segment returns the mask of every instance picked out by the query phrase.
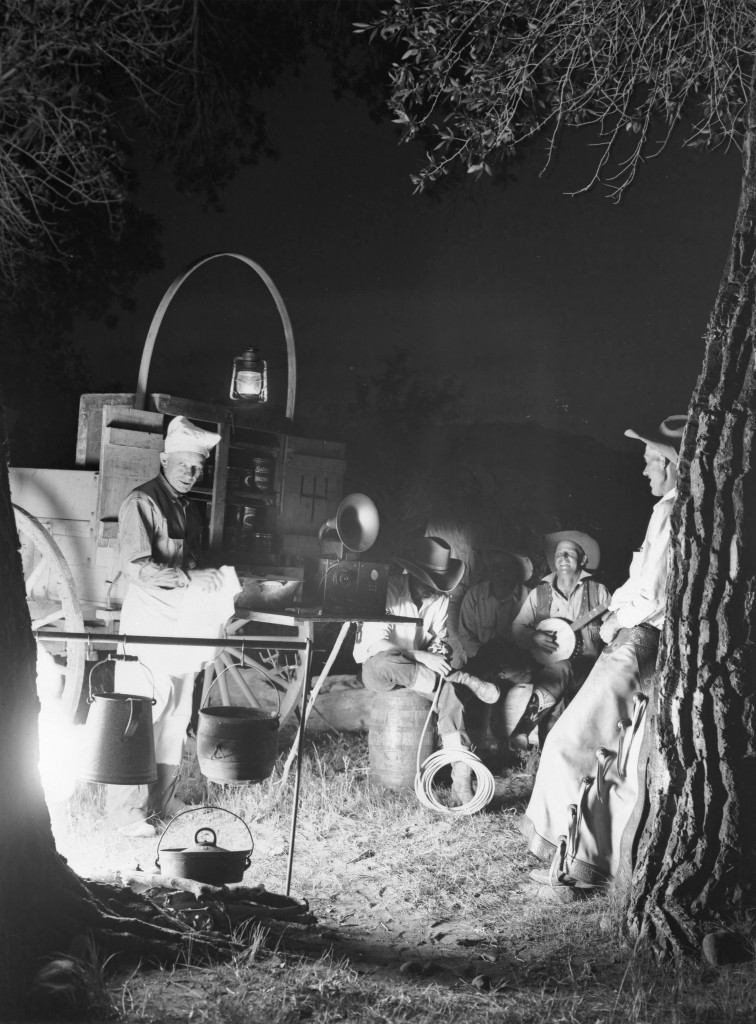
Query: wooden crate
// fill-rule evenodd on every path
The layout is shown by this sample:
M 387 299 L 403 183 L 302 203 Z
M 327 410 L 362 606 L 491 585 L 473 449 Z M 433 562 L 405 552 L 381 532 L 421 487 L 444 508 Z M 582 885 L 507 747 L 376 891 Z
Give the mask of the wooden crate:
M 345 446 L 332 442 L 319 442 L 309 439 L 286 437 L 284 446 L 278 528 L 282 534 L 305 536 L 316 536 L 320 527 L 325 520 L 335 515 L 343 495 L 343 481 L 346 465 L 343 455 Z
M 97 543 L 106 546 L 117 537 L 118 512 L 127 494 L 137 486 L 156 476 L 160 470 L 160 456 L 163 446 L 163 415 L 121 406 L 104 406 L 103 411 L 100 463 L 100 483 L 96 516 L 98 524 Z
M 77 466 L 93 468 L 98 467 L 101 453 L 103 412 L 104 406 L 128 406 L 134 408 L 135 394 L 109 393 L 99 393 L 97 394 L 85 394 L 80 397 L 78 427 L 75 462 Z

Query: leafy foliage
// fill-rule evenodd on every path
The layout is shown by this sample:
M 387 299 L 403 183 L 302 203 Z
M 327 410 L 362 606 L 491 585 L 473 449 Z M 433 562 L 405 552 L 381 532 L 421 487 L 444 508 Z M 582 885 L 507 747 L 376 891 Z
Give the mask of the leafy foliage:
M 643 161 L 663 149 L 674 129 L 693 119 L 685 143 L 711 146 L 739 138 L 748 94 L 756 16 L 754 3 L 736 0 L 477 0 L 397 0 L 372 21 L 358 24 L 357 31 L 393 44 L 401 53 L 391 69 L 391 107 L 404 139 L 425 138 L 429 145 L 426 164 L 413 179 L 420 190 L 461 164 L 475 176 L 495 173 L 527 141 L 547 131 L 550 155 L 564 126 L 591 126 L 599 133 L 598 161 L 588 188 L 602 181 L 616 198 L 629 186 Z M 658 139 L 653 133 L 656 125 L 662 125 Z

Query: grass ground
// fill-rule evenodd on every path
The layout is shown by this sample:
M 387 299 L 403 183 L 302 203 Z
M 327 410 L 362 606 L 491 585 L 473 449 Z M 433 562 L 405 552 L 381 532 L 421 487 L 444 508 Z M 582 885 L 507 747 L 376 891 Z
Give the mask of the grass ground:
M 113 1013 L 125 1022 L 284 1024 L 296 1022 L 467 1022 L 603 1024 L 681 1024 L 753 1021 L 756 1014 L 756 969 L 752 964 L 715 969 L 702 962 L 656 965 L 622 938 L 622 894 L 598 897 L 580 905 L 561 906 L 541 900 L 527 873 L 534 864 L 516 828 L 533 776 L 523 767 L 497 781 L 497 796 L 486 811 L 471 817 L 439 814 L 421 807 L 413 793 L 381 790 L 370 783 L 366 737 L 324 734 L 307 743 L 293 868 L 292 895 L 307 898 L 319 924 L 308 928 L 294 926 L 275 937 L 258 934 L 247 951 L 230 964 L 156 970 L 118 964 L 105 985 Z M 285 890 L 292 783 L 279 787 L 280 764 L 270 781 L 256 787 L 210 787 L 209 800 L 244 817 L 256 847 L 244 881 L 278 892 Z M 57 828 L 59 849 L 84 877 L 114 868 L 153 870 L 157 840 L 124 840 L 108 830 L 102 818 L 100 793 L 93 787 L 73 799 Z M 244 826 L 232 818 L 214 813 L 219 845 L 234 849 L 249 845 Z M 177 818 L 169 846 L 187 845 L 205 813 Z

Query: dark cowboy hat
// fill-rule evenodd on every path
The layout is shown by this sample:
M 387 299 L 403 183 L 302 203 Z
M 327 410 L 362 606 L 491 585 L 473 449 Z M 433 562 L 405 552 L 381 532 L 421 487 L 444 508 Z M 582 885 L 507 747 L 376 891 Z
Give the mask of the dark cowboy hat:
M 531 560 L 526 556 L 514 553 L 509 549 L 499 545 L 493 544 L 484 544 L 481 549 L 485 559 L 489 561 L 491 557 L 502 556 L 508 557 L 515 567 L 519 576 L 521 582 L 525 582 L 530 579 L 533 573 L 533 565 Z
M 585 553 L 587 559 L 584 569 L 591 571 L 597 569 L 600 563 L 600 548 L 597 542 L 587 534 L 579 531 L 566 530 L 544 535 L 544 544 L 547 560 L 551 571 L 555 572 L 555 564 L 554 559 L 557 545 L 563 541 L 570 541 L 580 546 Z
M 449 544 L 437 537 L 423 537 L 416 542 L 411 558 L 395 558 L 395 562 L 424 583 L 443 593 L 450 593 L 457 586 L 465 571 L 465 564 L 459 559 L 452 558 Z
M 657 427 L 640 434 L 629 428 L 624 432 L 626 436 L 640 440 L 650 447 L 658 451 L 673 463 L 677 464 L 679 451 L 683 434 L 687 421 L 687 414 L 677 414 L 668 417 Z

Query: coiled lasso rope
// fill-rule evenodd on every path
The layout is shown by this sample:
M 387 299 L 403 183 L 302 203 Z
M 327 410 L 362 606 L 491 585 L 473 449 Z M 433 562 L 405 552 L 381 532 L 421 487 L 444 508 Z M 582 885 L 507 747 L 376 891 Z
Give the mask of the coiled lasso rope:
M 441 688 L 445 684 L 442 680 L 433 700 L 419 740 L 417 754 L 417 764 L 414 787 L 416 796 L 420 803 L 427 808 L 444 814 L 461 815 L 470 815 L 482 810 L 493 798 L 495 790 L 494 778 L 490 771 L 472 751 L 462 748 L 448 748 L 439 750 L 430 755 L 421 765 L 419 760 L 424 736 L 437 706 Z M 476 777 L 477 785 L 473 799 L 461 805 L 453 807 L 444 805 L 438 800 L 433 791 L 433 785 L 436 774 L 444 767 L 457 762 L 461 762 L 469 765 Z

